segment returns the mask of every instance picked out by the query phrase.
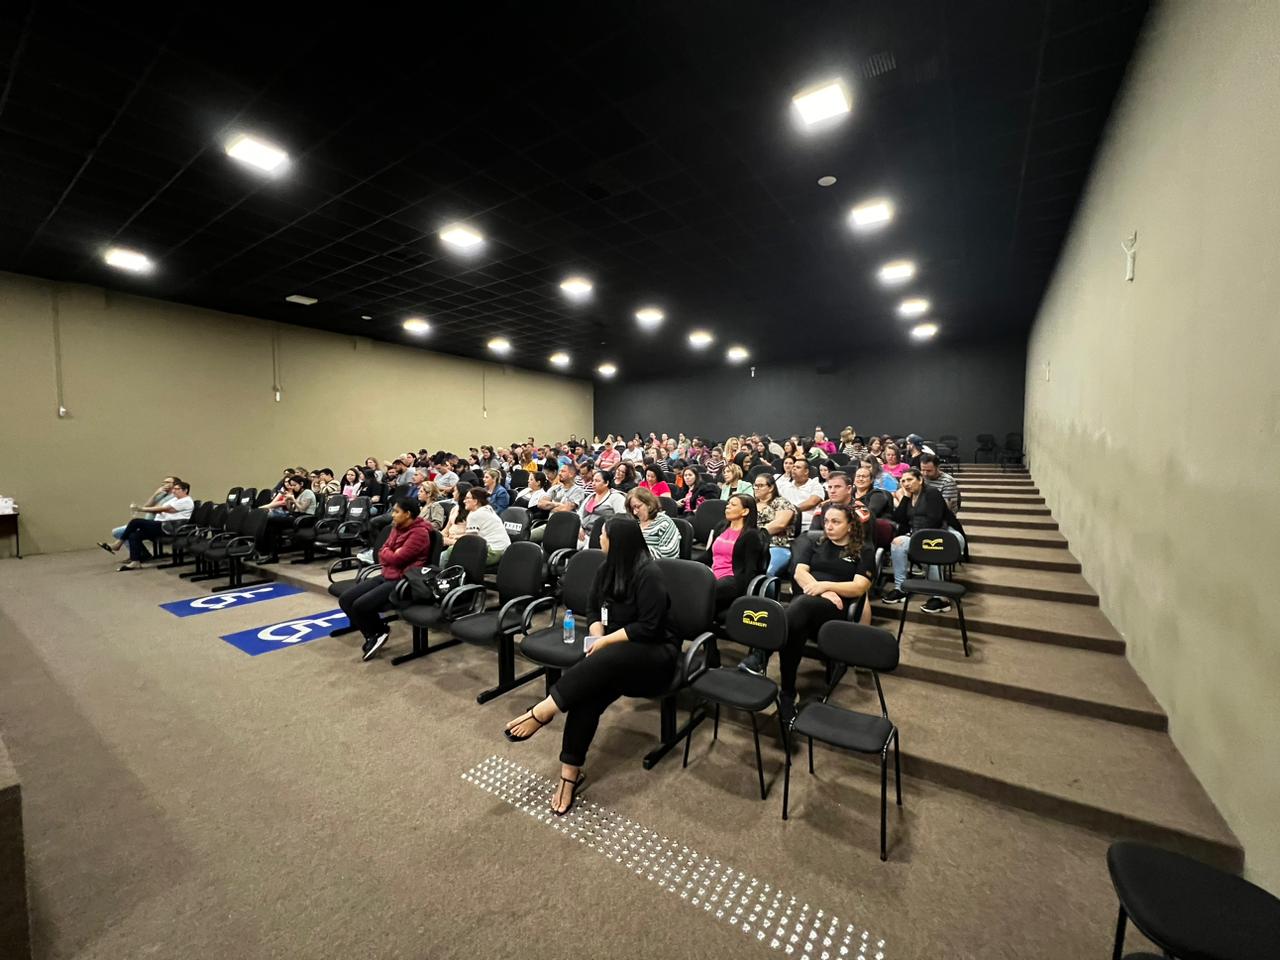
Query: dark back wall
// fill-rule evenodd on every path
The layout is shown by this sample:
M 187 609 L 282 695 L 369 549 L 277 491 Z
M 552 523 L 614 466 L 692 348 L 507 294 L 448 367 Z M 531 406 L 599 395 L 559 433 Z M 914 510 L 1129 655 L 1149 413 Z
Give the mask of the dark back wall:
M 784 437 L 793 433 L 807 435 L 818 424 L 833 438 L 845 424 L 862 434 L 918 432 L 930 439 L 946 433 L 960 436 L 962 458 L 970 457 L 978 433 L 994 433 L 1001 445 L 1007 432 L 1022 432 L 1026 346 L 1022 340 L 960 347 L 942 344 L 895 352 L 876 351 L 872 362 L 834 364 L 821 358 L 805 365 L 777 366 L 758 364 L 753 379 L 749 366 L 716 368 L 694 378 L 626 380 L 608 385 L 597 381 L 594 400 L 594 428 L 597 434 L 647 432 L 699 435 L 718 440 L 733 434 L 759 432 Z

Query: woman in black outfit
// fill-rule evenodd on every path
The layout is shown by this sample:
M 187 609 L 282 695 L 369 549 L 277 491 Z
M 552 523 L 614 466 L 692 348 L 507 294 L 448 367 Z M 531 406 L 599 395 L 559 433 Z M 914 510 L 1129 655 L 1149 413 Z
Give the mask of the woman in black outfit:
M 821 626 L 829 621 L 844 618 L 847 605 L 857 603 L 871 588 L 875 569 L 874 548 L 865 541 L 864 529 L 851 505 L 832 504 L 824 512 L 824 536 L 816 541 L 808 536 L 797 536 L 792 548 L 794 564 L 793 597 L 786 609 L 788 632 L 787 642 L 780 655 L 781 682 L 780 703 L 783 721 L 789 724 L 795 713 L 797 671 L 806 643 L 815 639 Z M 870 607 L 864 604 L 862 620 L 869 623 Z
M 567 714 L 562 740 L 560 784 L 550 800 L 555 815 L 564 815 L 572 808 L 585 779 L 581 768 L 603 712 L 620 696 L 653 696 L 667 689 L 677 665 L 678 643 L 669 635 L 666 625 L 669 600 L 663 575 L 651 556 L 638 523 L 631 517 L 616 514 L 605 521 L 600 544 L 606 555 L 591 590 L 589 610 L 580 612 L 589 621 L 587 656 L 564 672 L 547 697 L 508 724 L 503 733 L 511 741 L 526 740 L 561 713 Z
M 745 595 L 752 578 L 765 571 L 767 565 L 765 541 L 758 526 L 757 504 L 753 496 L 737 494 L 727 498 L 724 519 L 713 531 L 710 548 L 713 571 L 716 575 L 716 614 L 728 608 L 735 599 Z

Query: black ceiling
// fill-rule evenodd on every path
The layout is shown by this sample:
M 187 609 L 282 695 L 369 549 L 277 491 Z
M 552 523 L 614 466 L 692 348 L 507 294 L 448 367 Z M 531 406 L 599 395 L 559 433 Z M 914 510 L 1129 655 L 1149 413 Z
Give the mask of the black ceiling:
M 424 347 L 490 359 L 484 343 L 495 334 L 511 338 L 514 364 L 543 370 L 553 349 L 569 350 L 578 376 L 609 358 L 629 377 L 721 364 L 727 343 L 743 342 L 761 364 L 903 341 L 908 326 L 892 309 L 905 293 L 929 297 L 946 341 L 983 339 L 1025 332 L 1047 283 L 1148 6 L 1138 0 L 1009 0 L 1005 2 L 656 2 L 534 3 L 524 2 L 347 8 L 339 15 L 298 14 L 302 6 L 4 4 L 0 15 L 0 269 L 82 282 L 323 329 L 417 344 L 399 325 L 408 315 L 426 316 L 436 328 Z M 824 134 L 800 135 L 788 116 L 792 93 L 837 74 L 852 86 L 855 106 L 847 121 Z M 287 176 L 260 177 L 226 157 L 221 145 L 237 130 L 260 134 L 290 151 Z M 856 236 L 845 223 L 851 205 L 874 194 L 893 197 L 898 217 L 878 235 Z M 479 227 L 489 242 L 474 259 L 450 254 L 435 233 L 453 219 Z M 122 275 L 100 260 L 108 242 L 139 249 L 159 263 L 151 276 Z M 877 265 L 900 255 L 916 259 L 920 276 L 903 290 L 885 291 L 873 279 Z M 595 295 L 583 306 L 566 301 L 557 284 L 570 272 L 593 278 Z M 669 319 L 656 336 L 639 332 L 631 314 L 648 301 L 664 305 Z M 692 324 L 715 331 L 717 345 L 698 354 L 683 339 Z M 284 302 L 295 292 L 319 298 L 313 307 Z

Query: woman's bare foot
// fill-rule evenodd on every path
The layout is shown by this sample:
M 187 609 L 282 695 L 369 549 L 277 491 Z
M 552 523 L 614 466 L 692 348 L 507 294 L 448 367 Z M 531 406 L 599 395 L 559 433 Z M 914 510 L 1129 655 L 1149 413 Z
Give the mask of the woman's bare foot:
M 527 739 L 552 720 L 558 711 L 552 698 L 548 697 L 535 705 L 528 711 L 508 723 L 504 730 L 510 740 L 520 741 Z
M 585 777 L 581 772 L 581 768 L 568 765 L 562 765 L 561 775 L 559 784 L 551 799 L 551 807 L 554 814 L 564 815 L 572 808 Z

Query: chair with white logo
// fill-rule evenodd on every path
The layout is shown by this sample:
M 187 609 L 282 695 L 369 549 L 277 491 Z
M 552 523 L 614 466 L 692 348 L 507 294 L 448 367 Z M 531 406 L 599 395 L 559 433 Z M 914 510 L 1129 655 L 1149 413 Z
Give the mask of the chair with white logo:
M 762 801 L 767 795 L 764 777 L 756 715 L 778 701 L 779 687 L 770 678 L 726 667 L 708 669 L 704 663 L 691 679 L 690 688 L 697 699 L 686 735 L 683 766 L 687 767 L 693 730 L 706 716 L 698 711 L 706 702 L 714 705 L 713 739 L 717 739 L 721 705 L 747 712 L 751 719 L 760 789 Z M 771 653 L 781 650 L 786 645 L 787 629 L 784 609 L 778 601 L 765 597 L 748 595 L 735 600 L 727 610 L 721 625 L 725 637 L 732 642 Z M 788 738 L 778 711 L 779 730 L 785 750 Z
M 363 544 L 369 518 L 369 497 L 354 497 L 346 506 L 345 516 L 335 524 L 317 523 L 314 535 L 314 541 L 317 548 L 328 550 L 337 548 L 344 557 L 350 554 L 352 547 Z
M 915 531 L 908 542 L 907 556 L 909 562 L 926 567 L 937 566 L 940 577 L 962 559 L 962 549 L 958 538 L 945 529 L 938 528 Z M 938 596 L 955 603 L 965 657 L 971 656 L 963 610 L 963 599 L 966 594 L 966 586 L 947 579 L 908 578 L 900 588 L 908 597 L 903 601 L 898 636 L 900 642 L 907 617 L 907 609 L 912 595 Z
M 530 530 L 532 525 L 532 521 L 527 508 L 516 506 L 510 506 L 502 513 L 501 522 L 513 543 L 529 540 Z
M 344 520 L 348 504 L 346 497 L 339 493 L 326 496 L 317 515 L 302 514 L 293 519 L 292 540 L 294 549 L 301 548 L 304 553 L 304 557 L 293 560 L 293 564 L 310 563 L 315 559 L 316 538 L 321 534 L 335 529 Z

